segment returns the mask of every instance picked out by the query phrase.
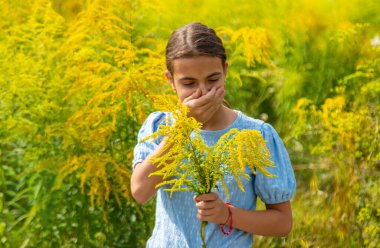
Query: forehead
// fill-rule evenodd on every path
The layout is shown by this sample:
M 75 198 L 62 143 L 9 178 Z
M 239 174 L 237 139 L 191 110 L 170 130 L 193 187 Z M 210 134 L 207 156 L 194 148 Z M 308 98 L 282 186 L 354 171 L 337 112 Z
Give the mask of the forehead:
M 223 72 L 222 60 L 218 57 L 206 56 L 196 56 L 198 57 L 183 58 L 177 59 L 173 61 L 173 71 L 174 75 L 179 76 L 189 76 L 197 78 L 200 77 L 204 77 L 216 72 Z

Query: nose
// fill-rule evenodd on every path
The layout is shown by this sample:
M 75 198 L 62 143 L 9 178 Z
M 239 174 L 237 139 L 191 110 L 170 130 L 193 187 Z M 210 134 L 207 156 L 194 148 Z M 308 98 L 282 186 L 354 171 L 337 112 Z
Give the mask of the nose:
M 208 94 L 206 93 L 209 92 L 211 89 L 211 87 L 205 84 L 201 84 L 199 87 L 199 88 L 201 91 L 202 95 Z

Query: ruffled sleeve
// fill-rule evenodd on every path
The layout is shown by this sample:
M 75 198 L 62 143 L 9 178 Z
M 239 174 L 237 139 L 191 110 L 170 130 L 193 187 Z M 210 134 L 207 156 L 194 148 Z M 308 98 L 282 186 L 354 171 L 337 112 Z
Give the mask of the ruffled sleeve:
M 284 145 L 282 141 L 275 130 L 270 124 L 264 123 L 261 127 L 261 132 L 264 138 L 267 142 L 266 144 L 269 150 L 271 155 L 271 160 L 275 163 L 276 168 L 267 168 L 268 171 L 276 176 L 275 178 L 271 178 L 264 176 L 261 172 L 257 171 L 255 183 L 255 190 L 257 194 L 262 200 L 264 202 L 268 204 L 272 204 L 279 203 L 287 201 L 291 199 L 295 191 L 296 187 L 296 182 L 293 169 L 290 161 L 289 156 Z
M 138 134 L 138 142 L 134 149 L 134 157 L 132 163 L 133 170 L 137 164 L 143 162 L 148 156 L 148 155 L 154 151 L 161 141 L 161 139 L 154 140 L 149 140 L 142 142 L 140 140 L 156 132 L 161 124 L 164 124 L 167 116 L 167 113 L 157 111 L 150 114 L 143 124 Z

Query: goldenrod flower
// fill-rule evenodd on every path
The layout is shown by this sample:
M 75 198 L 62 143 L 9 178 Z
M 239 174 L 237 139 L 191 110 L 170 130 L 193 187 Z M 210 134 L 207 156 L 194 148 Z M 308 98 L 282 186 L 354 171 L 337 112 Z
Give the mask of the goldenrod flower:
M 234 177 L 240 189 L 244 191 L 241 178 L 248 179 L 249 175 L 244 171 L 247 165 L 255 175 L 257 170 L 269 177 L 275 177 L 265 169 L 268 167 L 274 167 L 273 163 L 270 159 L 270 154 L 261 135 L 260 131 L 254 130 L 244 130 L 232 129 L 221 137 L 217 143 L 212 147 L 208 147 L 204 142 L 200 134 L 201 124 L 191 117 L 187 117 L 189 109 L 184 105 L 170 97 L 156 97 L 155 106 L 161 110 L 171 112 L 172 116 L 167 121 L 168 125 L 161 125 L 158 131 L 147 137 L 142 140 L 157 139 L 162 136 L 168 137 L 167 144 L 161 149 L 167 153 L 160 152 L 151 158 L 151 162 L 156 164 L 159 170 L 150 175 L 162 176 L 164 181 L 156 186 L 157 188 L 166 185 L 171 185 L 164 189 L 172 194 L 178 191 L 187 191 L 191 190 L 198 194 L 204 194 L 212 192 L 215 189 L 218 182 L 222 184 L 228 198 L 229 196 L 228 189 L 224 181 L 224 175 L 229 174 Z

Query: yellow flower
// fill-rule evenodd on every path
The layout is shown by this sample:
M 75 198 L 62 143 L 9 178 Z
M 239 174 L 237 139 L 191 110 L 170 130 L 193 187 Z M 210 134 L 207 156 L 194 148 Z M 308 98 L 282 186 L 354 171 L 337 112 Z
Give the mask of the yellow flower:
M 226 192 L 227 197 L 229 197 L 228 189 L 224 181 L 224 174 L 231 174 L 235 179 L 240 189 L 244 192 L 244 188 L 240 178 L 248 179 L 249 175 L 244 172 L 247 165 L 255 175 L 257 169 L 266 176 L 271 177 L 275 177 L 265 169 L 268 167 L 274 167 L 273 163 L 270 159 L 270 154 L 259 131 L 253 130 L 244 130 L 232 129 L 221 137 L 217 143 L 212 147 L 208 147 L 204 142 L 200 135 L 201 124 L 191 117 L 187 117 L 188 111 L 187 106 L 183 105 L 172 97 L 164 97 L 160 96 L 155 99 L 155 107 L 163 111 L 168 111 L 172 113 L 172 118 L 167 121 L 170 125 L 161 125 L 158 131 L 147 137 L 142 140 L 157 139 L 162 136 L 167 137 L 167 142 L 161 151 L 167 151 L 166 153 L 160 152 L 151 158 L 151 162 L 156 164 L 159 170 L 150 175 L 158 175 L 163 177 L 164 181 L 155 187 L 170 186 L 163 189 L 172 193 L 179 191 L 187 191 L 191 190 L 198 194 L 203 194 L 212 192 L 219 181 Z

